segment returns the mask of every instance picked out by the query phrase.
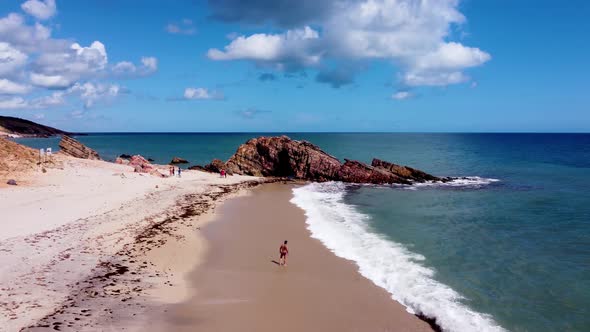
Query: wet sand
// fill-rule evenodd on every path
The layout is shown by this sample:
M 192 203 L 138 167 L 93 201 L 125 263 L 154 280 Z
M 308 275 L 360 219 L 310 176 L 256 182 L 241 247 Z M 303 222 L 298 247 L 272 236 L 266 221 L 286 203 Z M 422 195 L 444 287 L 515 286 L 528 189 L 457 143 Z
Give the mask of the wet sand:
M 201 331 L 433 331 L 428 324 L 406 311 L 402 305 L 392 300 L 389 294 L 358 273 L 356 265 L 352 262 L 336 257 L 317 240 L 311 238 L 305 224 L 303 211 L 288 202 L 292 198 L 291 185 L 269 184 L 253 190 L 251 195 L 235 198 L 226 202 L 219 208 L 217 219 L 202 229 L 203 234 L 208 241 L 208 248 L 204 261 L 188 278 L 195 293 L 187 302 L 171 305 L 148 318 L 149 330 Z M 283 240 L 288 240 L 290 252 L 287 267 L 278 266 L 278 249 Z

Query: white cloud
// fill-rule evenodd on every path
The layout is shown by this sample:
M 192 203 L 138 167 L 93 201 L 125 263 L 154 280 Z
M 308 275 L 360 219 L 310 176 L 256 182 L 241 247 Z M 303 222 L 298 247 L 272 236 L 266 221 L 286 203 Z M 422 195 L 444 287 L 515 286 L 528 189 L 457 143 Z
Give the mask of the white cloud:
M 67 94 L 77 94 L 84 103 L 84 108 L 90 108 L 94 106 L 98 103 L 102 103 L 109 102 L 113 100 L 118 97 L 121 91 L 120 85 L 112 84 L 95 84 L 87 82 L 83 84 L 77 83 L 67 90 Z
M 28 103 L 24 98 L 20 97 L 12 97 L 8 98 L 0 98 L 0 109 L 5 109 L 12 110 L 28 108 L 29 104 Z
M 150 75 L 157 71 L 158 67 L 158 60 L 154 57 L 142 57 L 140 60 L 141 64 L 142 65 L 138 66 L 128 61 L 123 61 L 118 63 L 113 66 L 112 71 L 116 76 L 121 77 L 125 77 L 129 78 L 136 77 L 141 77 Z
M 78 99 L 87 107 L 115 99 L 122 92 L 117 85 L 101 82 L 114 77 L 121 77 L 120 72 L 130 71 L 126 78 L 146 77 L 157 70 L 158 63 L 156 58 L 147 56 L 142 57 L 138 65 L 125 61 L 115 65 L 110 65 L 106 47 L 101 41 L 94 41 L 88 47 L 69 39 L 52 38 L 50 29 L 38 22 L 29 25 L 22 15 L 10 13 L 0 19 L 0 95 L 22 94 L 18 97 L 0 97 L 0 109 L 39 109 L 59 106 Z M 28 1 L 23 4 L 23 10 L 40 20 L 53 16 L 56 10 L 54 1 Z
M 66 103 L 65 97 L 66 93 L 62 91 L 58 91 L 53 93 L 49 95 L 38 98 L 32 100 L 31 104 L 32 108 L 36 108 L 43 109 L 63 105 Z
M 151 72 L 153 72 L 157 70 L 158 66 L 157 59 L 154 57 L 142 57 L 141 60 L 143 66 Z
M 236 37 L 229 45 L 225 46 L 224 50 L 215 49 L 211 49 L 207 52 L 210 59 L 217 60 L 251 60 L 261 63 L 266 63 L 275 65 L 280 69 L 287 69 L 291 67 L 304 66 L 311 66 L 319 63 L 322 54 L 313 50 L 315 43 L 319 38 L 318 32 L 307 26 L 302 29 L 289 30 L 281 34 L 255 34 L 247 37 L 243 36 Z
M 115 73 L 120 74 L 129 74 L 134 73 L 137 71 L 137 67 L 131 62 L 127 61 L 121 61 L 114 65 L 113 70 Z
M 31 26 L 26 25 L 24 18 L 20 15 L 15 13 L 9 13 L 6 17 L 0 18 L 0 38 L 3 42 L 10 43 L 15 48 L 26 53 L 60 48 L 68 45 L 65 40 L 50 40 L 51 30 L 39 23 L 35 23 L 35 25 Z
M 434 51 L 418 57 L 413 65 L 413 69 L 418 70 L 423 70 L 460 69 L 478 66 L 486 62 L 492 58 L 488 53 L 484 52 L 477 48 L 466 47 L 456 42 L 451 42 L 449 43 L 443 43 Z
M 408 72 L 404 75 L 402 80 L 406 85 L 411 86 L 445 86 L 453 84 L 463 83 L 469 81 L 469 77 L 463 73 L 459 71 L 449 72 L 445 71 L 439 72 L 420 71 L 418 72 Z
M 65 102 L 64 96 L 64 92 L 55 92 L 50 95 L 40 97 L 28 100 L 22 97 L 18 97 L 0 98 L 0 109 L 16 110 L 21 109 L 43 109 L 59 105 L 63 105 Z
M 104 68 L 108 61 L 106 50 L 104 44 L 99 41 L 95 41 L 88 47 L 82 47 L 77 43 L 73 43 L 70 48 L 75 51 L 76 59 L 84 63 L 89 67 L 95 70 Z
M 8 43 L 4 42 L 0 42 L 0 76 L 8 74 L 13 72 L 16 70 L 22 68 L 26 64 L 28 57 L 26 54 L 13 47 Z
M 77 43 L 73 43 L 69 48 L 56 52 L 41 53 L 35 60 L 32 65 L 32 71 L 30 75 L 31 82 L 36 86 L 53 89 L 63 89 L 71 85 L 80 80 L 89 79 L 106 74 L 103 72 L 108 62 L 108 59 L 105 47 L 100 41 L 94 41 L 90 46 L 84 47 Z
M 392 95 L 392 99 L 400 100 L 404 100 L 413 97 L 413 94 L 407 91 L 398 91 Z
M 52 89 L 59 89 L 66 88 L 73 83 L 74 79 L 70 79 L 64 76 L 58 75 L 49 75 L 33 73 L 30 73 L 30 79 L 31 83 L 35 85 L 35 86 Z
M 45 109 L 64 105 L 73 98 L 82 101 L 84 109 L 88 109 L 100 104 L 109 104 L 117 98 L 123 93 L 123 88 L 116 84 L 106 84 L 85 82 L 87 83 L 76 83 L 66 90 L 60 91 L 55 91 L 50 94 L 30 99 L 26 99 L 22 97 L 16 97 L 0 98 L 0 109 L 7 109 L 11 110 L 24 109 Z
M 46 0 L 42 1 L 36 0 L 28 0 L 21 5 L 21 8 L 28 14 L 40 20 L 45 20 L 55 15 L 57 10 L 55 0 Z
M 204 88 L 194 88 L 190 87 L 185 89 L 184 94 L 184 99 L 191 100 L 198 100 L 219 99 L 223 99 L 223 95 L 221 92 L 215 91 L 209 91 L 208 89 Z
M 322 59 L 355 62 L 361 60 L 379 59 L 391 61 L 400 71 L 403 83 L 415 85 L 446 85 L 464 82 L 470 78 L 462 72 L 468 68 L 478 66 L 490 60 L 491 56 L 478 48 L 465 46 L 459 43 L 447 40 L 453 27 L 464 23 L 466 19 L 458 10 L 459 0 L 424 1 L 420 0 L 330 0 L 322 1 L 321 11 L 313 10 L 314 6 L 306 1 L 285 3 L 296 16 L 288 18 L 268 1 L 245 1 L 223 0 L 222 4 L 212 5 L 217 17 L 228 21 L 265 22 L 275 22 L 287 25 L 303 24 L 304 28 L 287 30 L 283 33 L 267 34 L 261 33 L 234 38 L 223 50 L 212 49 L 207 53 L 212 60 L 249 60 L 259 63 L 278 64 L 277 68 L 284 69 L 283 62 L 293 61 L 303 66 L 317 66 Z M 293 38 L 293 36 L 306 35 L 300 31 L 310 31 L 311 38 Z M 317 32 L 308 27 L 309 23 L 318 28 Z
M 28 93 L 31 89 L 31 87 L 27 85 L 16 83 L 7 79 L 1 79 L 0 77 L 0 94 L 24 94 Z

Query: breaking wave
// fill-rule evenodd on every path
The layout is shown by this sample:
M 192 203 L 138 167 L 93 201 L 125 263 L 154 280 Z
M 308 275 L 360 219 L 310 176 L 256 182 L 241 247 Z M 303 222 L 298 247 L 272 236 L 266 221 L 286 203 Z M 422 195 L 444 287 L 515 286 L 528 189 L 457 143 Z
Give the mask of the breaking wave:
M 437 324 L 445 331 L 505 331 L 488 315 L 474 311 L 460 301 L 464 298 L 454 290 L 434 279 L 434 270 L 422 264 L 423 256 L 412 252 L 402 246 L 371 230 L 368 221 L 370 217 L 358 211 L 355 207 L 344 202 L 346 184 L 338 182 L 329 182 L 325 183 L 314 183 L 293 189 L 294 196 L 291 202 L 305 211 L 307 225 L 313 237 L 320 240 L 327 248 L 340 257 L 354 261 L 357 265 L 361 274 L 390 293 L 393 299 L 403 304 L 410 313 L 419 314 L 436 319 Z M 481 185 L 497 181 L 493 179 L 484 179 L 476 177 L 469 177 L 446 183 L 419 184 L 421 185 L 458 186 Z

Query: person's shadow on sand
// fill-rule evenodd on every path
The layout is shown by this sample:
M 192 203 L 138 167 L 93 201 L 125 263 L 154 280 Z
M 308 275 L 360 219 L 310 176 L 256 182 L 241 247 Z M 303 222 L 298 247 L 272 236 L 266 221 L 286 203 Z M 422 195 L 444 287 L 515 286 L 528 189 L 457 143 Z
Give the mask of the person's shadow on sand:
M 275 260 L 271 260 L 271 262 L 277 265 L 280 265 L 280 263 Z

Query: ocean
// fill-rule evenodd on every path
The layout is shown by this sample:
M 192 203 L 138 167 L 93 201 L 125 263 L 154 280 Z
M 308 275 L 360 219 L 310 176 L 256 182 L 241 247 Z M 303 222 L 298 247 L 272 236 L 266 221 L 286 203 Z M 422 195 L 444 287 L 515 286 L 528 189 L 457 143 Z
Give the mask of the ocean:
M 304 210 L 311 233 L 337 255 L 355 261 L 360 273 L 388 291 L 411 312 L 433 316 L 446 331 L 590 331 L 590 134 L 522 134 L 292 133 L 291 138 L 308 140 L 340 159 L 346 158 L 369 162 L 374 157 L 414 167 L 436 175 L 467 177 L 469 179 L 446 184 L 426 184 L 411 186 L 363 186 L 338 183 L 309 184 L 295 189 L 292 202 Z M 175 156 L 189 160 L 193 164 L 205 164 L 213 158 L 228 159 L 240 143 L 261 134 L 251 133 L 227 134 L 91 134 L 76 138 L 99 152 L 103 158 L 113 160 L 120 154 L 140 154 L 166 164 Z M 16 140 L 31 147 L 57 147 L 58 138 Z

